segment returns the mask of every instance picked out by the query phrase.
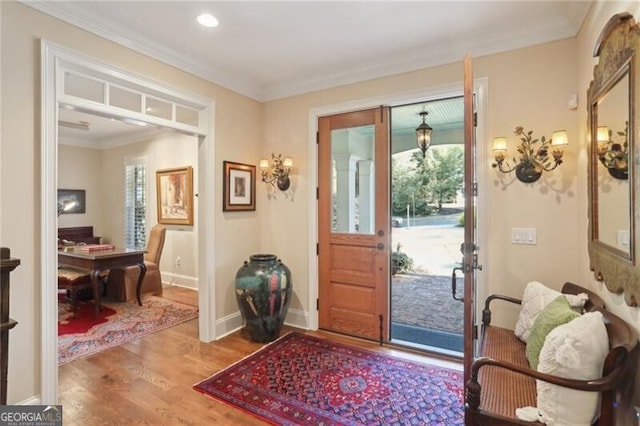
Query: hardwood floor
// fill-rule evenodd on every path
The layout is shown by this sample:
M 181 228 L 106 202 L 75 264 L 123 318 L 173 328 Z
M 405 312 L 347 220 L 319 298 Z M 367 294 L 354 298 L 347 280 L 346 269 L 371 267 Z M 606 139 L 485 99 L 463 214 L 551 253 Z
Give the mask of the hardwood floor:
M 199 425 L 213 423 L 223 425 L 262 425 L 266 423 L 250 415 L 208 397 L 192 389 L 193 385 L 259 349 L 264 345 L 252 342 L 241 330 L 215 342 L 203 343 L 198 340 L 198 320 L 194 319 L 169 329 L 155 333 L 106 351 L 64 365 L 59 368 L 59 404 L 63 404 L 63 424 L 68 425 L 129 425 L 134 424 L 163 425 Z M 431 358 L 387 347 L 381 347 L 375 343 L 324 332 L 308 332 L 306 333 L 417 360 L 435 362 Z M 197 306 L 197 292 L 179 287 L 164 288 L 163 297 Z M 459 363 L 445 363 L 446 367 L 459 368 Z M 286 326 L 282 333 L 295 329 Z

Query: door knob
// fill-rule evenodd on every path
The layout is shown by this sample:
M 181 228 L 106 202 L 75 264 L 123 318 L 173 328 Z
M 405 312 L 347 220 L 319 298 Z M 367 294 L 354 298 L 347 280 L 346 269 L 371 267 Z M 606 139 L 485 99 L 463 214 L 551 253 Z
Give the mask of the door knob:
M 384 248 L 384 244 L 380 242 L 380 243 L 377 244 L 376 248 L 379 250 L 383 250 Z

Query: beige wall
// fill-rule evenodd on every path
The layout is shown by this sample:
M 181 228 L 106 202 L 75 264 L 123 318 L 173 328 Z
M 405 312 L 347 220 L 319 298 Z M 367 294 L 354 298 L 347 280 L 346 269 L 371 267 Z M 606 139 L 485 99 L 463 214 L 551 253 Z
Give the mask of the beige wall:
M 126 158 L 144 158 L 148 167 L 147 196 L 147 232 L 157 223 L 157 211 L 156 170 L 190 166 L 194 168 L 194 194 L 198 192 L 198 141 L 195 137 L 171 133 L 166 135 L 137 143 L 129 144 L 107 149 L 98 149 L 64 145 L 59 145 L 58 160 L 59 165 L 58 180 L 60 188 L 86 189 L 87 214 L 61 215 L 58 222 L 60 227 L 71 226 L 94 226 L 94 235 L 101 236 L 103 242 L 123 246 L 124 242 L 124 218 L 122 213 L 124 208 L 124 168 Z M 198 198 L 194 196 L 194 226 L 163 225 L 167 228 L 164 248 L 160 264 L 163 282 L 197 288 L 198 228 L 197 204 Z M 174 260 L 181 257 L 181 265 L 177 267 Z
M 2 246 L 10 247 L 14 256 L 23 262 L 12 275 L 11 317 L 19 322 L 10 334 L 8 403 L 17 403 L 38 396 L 40 391 L 40 275 L 41 271 L 40 246 L 40 103 L 40 40 L 44 39 L 150 79 L 212 99 L 215 103 L 215 170 L 212 175 L 217 179 L 202 185 L 214 185 L 216 195 L 221 193 L 222 161 L 226 159 L 255 165 L 262 152 L 255 137 L 247 137 L 247 119 L 252 118 L 251 136 L 263 134 L 260 118 L 263 106 L 255 101 L 100 38 L 15 2 L 0 2 L 1 16 L 1 75 L 2 97 L 1 101 L 0 184 L 1 203 L 0 232 Z M 260 244 L 258 213 L 222 214 L 221 197 L 215 197 L 215 259 L 209 259 L 215 266 L 216 313 L 219 317 L 237 312 L 233 292 L 233 280 L 236 271 L 248 254 L 258 251 Z
M 101 160 L 101 154 L 100 150 L 67 145 L 59 145 L 58 158 L 58 188 L 63 189 L 85 189 L 86 213 L 82 214 L 63 214 L 58 217 L 58 227 L 93 226 L 95 236 L 106 236 L 103 220 L 104 216 L 103 201 L 101 197 L 104 178 Z
M 577 112 L 567 108 L 568 97 L 578 90 L 575 83 L 576 63 L 575 40 L 570 39 L 474 60 L 474 78 L 488 78 L 487 138 L 479 141 L 487 145 L 486 151 L 491 152 L 492 137 L 512 133 L 515 126 L 522 125 L 534 131 L 536 135 L 549 137 L 554 130 L 567 129 L 572 144 L 565 150 L 565 163 L 551 174 L 545 174 L 539 182 L 528 186 L 516 180 L 513 176 L 498 175 L 490 166 L 492 158 L 478 158 L 478 167 L 487 168 L 486 203 L 480 207 L 488 213 L 488 246 L 480 248 L 487 252 L 487 263 L 484 267 L 485 281 L 489 284 L 488 293 L 499 292 L 520 297 L 526 282 L 535 279 L 557 288 L 565 281 L 578 279 L 578 238 L 576 182 Z M 275 251 L 292 269 L 296 298 L 305 311 L 309 309 L 305 284 L 310 265 L 307 256 L 309 245 L 316 242 L 308 240 L 308 227 L 317 226 L 299 219 L 308 217 L 310 205 L 308 185 L 316 179 L 310 174 L 309 144 L 315 144 L 309 137 L 308 120 L 309 110 L 318 108 L 453 84 L 462 85 L 463 71 L 462 62 L 270 102 L 265 105 L 265 152 L 281 152 L 294 158 L 297 168 L 294 183 L 296 192 L 294 201 L 281 197 L 275 200 L 262 200 L 263 250 Z M 510 243 L 511 227 L 537 228 L 538 246 L 515 246 Z M 511 155 L 515 154 L 515 140 L 511 138 Z M 513 312 L 504 316 L 513 320 Z M 553 71 L 549 71 L 549 64 L 554 64 Z
M 147 187 L 147 209 L 148 231 L 157 223 L 157 213 L 156 170 L 190 166 L 194 168 L 194 194 L 199 189 L 197 172 L 198 160 L 198 140 L 194 137 L 171 133 L 167 135 L 138 143 L 125 145 L 103 151 L 102 160 L 103 169 L 110 171 L 110 179 L 104 184 L 105 210 L 105 228 L 112 242 L 117 245 L 124 245 L 124 219 L 122 214 L 124 203 L 124 174 L 125 158 L 145 158 L 148 166 Z M 163 281 L 197 288 L 198 224 L 197 205 L 198 198 L 194 196 L 194 226 L 164 225 L 167 229 L 160 265 Z M 174 262 L 177 256 L 181 257 L 181 267 L 177 269 Z

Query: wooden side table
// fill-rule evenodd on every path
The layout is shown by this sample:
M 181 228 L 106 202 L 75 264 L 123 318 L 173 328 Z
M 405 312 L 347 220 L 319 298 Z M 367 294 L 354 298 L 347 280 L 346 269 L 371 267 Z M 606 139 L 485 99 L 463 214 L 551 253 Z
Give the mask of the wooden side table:
M 1 376 L 0 385 L 0 405 L 6 405 L 7 395 L 8 352 L 9 338 L 9 330 L 16 326 L 17 322 L 9 317 L 10 274 L 20 263 L 19 259 L 10 258 L 10 249 L 5 247 L 0 247 L 0 372 Z

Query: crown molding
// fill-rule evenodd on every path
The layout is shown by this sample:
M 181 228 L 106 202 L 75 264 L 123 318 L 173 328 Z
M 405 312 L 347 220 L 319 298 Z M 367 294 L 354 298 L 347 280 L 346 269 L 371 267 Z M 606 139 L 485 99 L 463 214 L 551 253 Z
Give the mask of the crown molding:
M 26 5 L 128 48 L 260 102 L 264 102 L 330 88 L 413 71 L 460 61 L 463 56 L 468 53 L 475 57 L 484 56 L 575 36 L 591 6 L 587 3 L 581 8 L 572 8 L 573 14 L 567 17 L 568 23 L 559 21 L 551 30 L 543 31 L 523 27 L 521 37 L 505 39 L 499 31 L 484 37 L 472 38 L 447 39 L 440 43 L 431 43 L 428 49 L 418 47 L 387 56 L 382 63 L 379 57 L 373 58 L 368 64 L 360 62 L 341 72 L 320 70 L 315 77 L 307 74 L 289 79 L 285 82 L 275 82 L 267 86 L 256 85 L 223 72 L 218 68 L 161 45 L 141 34 L 136 34 L 128 28 L 109 22 L 105 18 L 74 7 L 74 2 L 65 2 L 18 0 Z
M 259 88 L 238 79 L 191 57 L 187 56 L 161 45 L 157 45 L 154 40 L 146 38 L 140 34 L 135 34 L 126 27 L 116 25 L 112 22 L 108 22 L 100 16 L 88 13 L 83 10 L 73 8 L 74 2 L 40 1 L 17 0 L 21 3 L 32 8 L 118 44 L 206 80 L 217 85 L 221 86 L 258 101 L 263 101 L 263 93 Z

